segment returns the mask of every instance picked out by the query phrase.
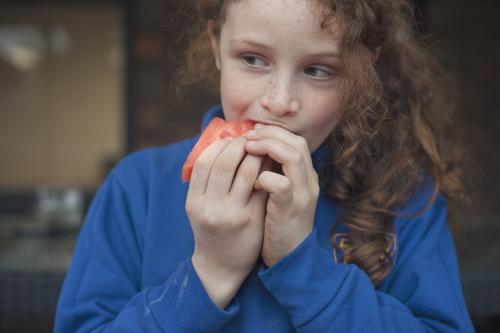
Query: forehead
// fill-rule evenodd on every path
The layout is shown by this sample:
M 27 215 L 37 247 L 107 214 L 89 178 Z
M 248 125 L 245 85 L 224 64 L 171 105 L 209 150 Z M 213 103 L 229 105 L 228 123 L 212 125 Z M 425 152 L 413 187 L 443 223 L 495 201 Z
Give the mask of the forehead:
M 240 0 L 242 1 L 231 2 L 227 9 L 222 30 L 228 35 L 239 35 L 246 34 L 265 35 L 273 43 L 278 43 L 286 36 L 294 37 L 295 41 L 299 43 L 318 44 L 332 44 L 332 40 L 338 40 L 339 35 L 335 36 L 326 29 L 321 28 L 323 23 L 329 10 L 325 5 L 316 0 Z

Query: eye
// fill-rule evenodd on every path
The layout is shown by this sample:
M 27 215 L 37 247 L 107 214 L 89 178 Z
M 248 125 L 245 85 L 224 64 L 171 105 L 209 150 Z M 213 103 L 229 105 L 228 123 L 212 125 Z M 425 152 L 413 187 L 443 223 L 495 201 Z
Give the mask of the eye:
M 259 58 L 259 57 L 251 55 L 243 55 L 242 58 L 244 63 L 252 67 L 263 66 L 267 65 L 266 64 L 266 62 Z
M 309 75 L 310 75 L 316 78 L 325 79 L 332 77 L 334 74 L 333 72 L 322 68 L 316 67 L 307 67 L 304 72 Z

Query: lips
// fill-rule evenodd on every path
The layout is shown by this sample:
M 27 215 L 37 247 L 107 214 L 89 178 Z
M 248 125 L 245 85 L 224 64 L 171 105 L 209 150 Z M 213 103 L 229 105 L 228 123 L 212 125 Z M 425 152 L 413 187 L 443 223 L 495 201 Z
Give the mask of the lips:
M 253 119 L 249 119 L 256 123 L 260 123 L 266 125 L 271 125 L 283 128 L 284 129 L 293 133 L 294 133 L 293 131 L 289 129 L 285 126 L 281 124 L 277 123 L 270 122 L 257 120 Z

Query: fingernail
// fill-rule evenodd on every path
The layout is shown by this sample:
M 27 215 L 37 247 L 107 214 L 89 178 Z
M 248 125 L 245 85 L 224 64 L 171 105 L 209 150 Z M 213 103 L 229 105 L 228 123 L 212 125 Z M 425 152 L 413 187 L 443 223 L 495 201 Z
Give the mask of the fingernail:
M 247 147 L 255 147 L 257 145 L 256 141 L 248 141 L 246 144 Z
M 251 137 L 255 137 L 257 133 L 257 131 L 253 130 L 251 130 L 247 132 L 246 135 L 246 136 L 250 138 Z

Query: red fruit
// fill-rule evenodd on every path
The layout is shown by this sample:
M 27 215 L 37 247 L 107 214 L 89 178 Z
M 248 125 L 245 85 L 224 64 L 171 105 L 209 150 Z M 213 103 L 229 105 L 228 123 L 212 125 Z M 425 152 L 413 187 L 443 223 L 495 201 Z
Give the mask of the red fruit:
M 214 117 L 211 121 L 201 135 L 199 139 L 188 156 L 182 168 L 182 181 L 187 182 L 190 180 L 193 167 L 195 162 L 206 147 L 216 140 L 220 140 L 229 136 L 233 137 L 237 137 L 254 128 L 255 122 L 248 120 L 238 121 L 240 122 L 227 121 L 218 117 Z

